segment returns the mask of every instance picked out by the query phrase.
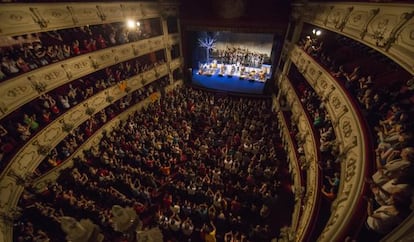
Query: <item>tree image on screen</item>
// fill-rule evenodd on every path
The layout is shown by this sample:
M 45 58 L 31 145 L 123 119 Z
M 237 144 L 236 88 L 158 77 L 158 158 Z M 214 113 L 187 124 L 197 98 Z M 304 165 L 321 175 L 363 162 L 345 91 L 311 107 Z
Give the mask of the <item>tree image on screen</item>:
M 206 63 L 209 63 L 210 55 L 211 50 L 215 48 L 215 45 L 217 40 L 215 35 L 213 36 L 208 35 L 210 34 L 205 33 L 205 36 L 202 37 L 198 39 L 198 43 L 200 47 L 202 47 L 206 49 Z
M 274 38 L 273 34 L 263 33 L 248 33 L 228 31 L 218 31 L 214 32 L 206 31 L 196 31 L 192 33 L 191 44 L 192 48 L 191 71 L 191 82 L 195 85 L 206 88 L 237 93 L 262 94 L 266 83 L 271 78 L 272 70 L 272 62 L 271 60 Z

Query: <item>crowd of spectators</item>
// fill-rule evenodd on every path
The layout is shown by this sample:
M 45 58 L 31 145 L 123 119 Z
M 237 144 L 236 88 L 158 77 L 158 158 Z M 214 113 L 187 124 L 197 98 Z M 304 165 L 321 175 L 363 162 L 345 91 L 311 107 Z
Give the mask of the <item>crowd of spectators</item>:
M 129 107 L 141 101 L 156 91 L 160 93 L 162 89 L 169 84 L 168 77 L 164 77 L 136 91 L 131 93 L 119 100 L 115 102 L 103 110 L 99 111 L 82 124 L 72 130 L 69 130 L 69 135 L 50 151 L 45 158 L 37 168 L 35 172 L 35 177 L 45 174 L 49 170 L 57 166 L 73 154 L 75 150 L 87 140 L 98 129 L 118 115 L 120 113 L 124 111 Z
M 129 91 L 125 80 L 139 74 L 165 63 L 164 51 L 157 51 L 157 52 L 144 55 L 131 60 L 119 63 L 73 81 L 41 95 L 36 99 L 26 104 L 15 112 L 2 119 L 0 125 L 1 131 L 1 144 L 0 157 L 1 167 L 6 166 L 9 160 L 15 152 L 40 130 L 71 108 L 84 101 L 96 94 L 110 87 L 118 85 L 124 91 Z
M 366 226 L 369 230 L 381 235 L 387 234 L 399 224 L 413 211 L 413 194 L 412 190 L 414 183 L 412 178 L 414 157 L 413 138 L 413 124 L 412 120 L 414 109 L 413 77 L 407 72 L 384 56 L 364 45 L 342 36 L 332 35 L 328 33 L 326 38 L 316 38 L 306 37 L 299 43 L 302 48 L 328 70 L 331 74 L 347 91 L 361 111 L 371 129 L 364 131 L 368 138 L 372 140 L 375 150 L 367 152 L 375 153 L 375 160 L 369 161 L 375 169 L 370 177 L 365 180 L 370 184 L 371 190 L 366 196 L 368 202 Z
M 33 230 L 45 232 L 52 242 L 56 238 L 62 238 L 62 233 L 55 218 L 63 214 L 77 219 L 88 218 L 100 226 L 108 241 L 120 241 L 124 236 L 113 229 L 111 207 L 116 204 L 135 208 L 144 227 L 160 226 L 166 240 L 175 241 L 236 241 L 268 241 L 277 236 L 278 230 L 275 226 L 275 219 L 285 213 L 290 216 L 293 209 L 293 203 L 278 209 L 279 202 L 282 198 L 291 196 L 290 190 L 281 186 L 281 180 L 290 179 L 283 171 L 286 167 L 285 159 L 278 135 L 277 122 L 271 111 L 271 100 L 224 96 L 185 87 L 167 94 L 159 101 L 131 115 L 117 127 L 105 133 L 99 145 L 84 151 L 84 158 L 76 158 L 74 167 L 64 170 L 61 174 L 56 183 L 51 184 L 48 190 L 42 193 L 31 192 L 27 189 L 19 204 L 25 208 L 16 229 L 15 238 L 24 237 L 26 228 L 35 218 L 36 222 Z
M 76 218 L 84 216 L 83 211 L 88 215 L 96 215 L 102 220 L 111 215 L 109 210 L 103 211 L 107 214 L 95 214 L 96 209 L 94 200 L 87 199 L 82 194 L 78 199 L 74 193 L 78 189 L 63 191 L 63 185 L 57 185 L 60 183 L 68 185 L 80 185 L 85 186 L 89 179 L 85 173 L 80 173 L 77 167 L 71 170 L 71 178 L 67 180 L 68 171 L 63 172 L 60 179 L 64 181 L 52 185 L 45 193 L 37 194 L 28 186 L 21 199 L 21 205 L 24 209 L 25 216 L 29 217 L 34 216 L 35 220 L 29 221 L 24 219 L 19 221 L 15 226 L 19 234 L 16 238 L 16 241 L 64 241 L 63 234 L 55 234 L 55 231 L 60 231 L 60 222 L 59 218 L 64 215 L 64 211 L 78 212 L 82 213 L 76 216 Z M 109 121 L 128 108 L 148 97 L 154 92 L 166 87 L 169 83 L 168 78 L 162 78 L 134 92 L 103 110 L 99 112 L 81 125 L 72 130 L 67 137 L 58 146 L 51 150 L 47 156 L 31 178 L 33 180 L 38 175 L 43 174 L 46 170 L 57 166 L 64 161 L 97 130 L 108 121 Z M 28 233 L 26 229 L 30 228 L 34 232 L 32 222 L 36 224 L 36 231 L 41 231 L 41 239 L 35 232 Z M 88 153 L 87 157 L 96 154 L 93 147 Z M 40 215 L 40 225 L 45 226 L 42 231 L 37 223 Z M 75 163 L 80 161 L 79 158 L 75 158 Z M 72 180 L 80 183 L 76 184 L 71 183 Z M 47 200 L 53 196 L 55 200 Z M 121 107 L 120 103 L 127 103 Z M 116 192 L 112 188 L 109 192 Z M 107 178 L 111 175 L 112 178 L 114 174 L 109 174 Z M 124 204 L 120 202 L 116 204 Z M 81 162 L 78 167 L 81 167 Z M 108 241 L 113 241 L 109 238 Z M 103 223 L 100 224 L 105 227 Z M 102 181 L 101 179 L 96 181 Z M 108 116 L 105 118 L 101 117 Z
M 129 78 L 144 72 L 164 63 L 165 63 L 165 58 L 162 51 L 157 52 L 152 53 L 112 66 L 75 80 L 49 92 L 41 95 L 36 99 L 26 104 L 22 107 L 1 120 L 0 127 L 2 131 L 1 134 L 0 167 L 5 167 L 15 152 L 40 130 L 71 108 L 94 95 L 108 88 L 116 85 L 124 91 L 129 91 L 125 81 Z M 124 102 L 119 105 L 123 106 Z
M 412 174 L 414 174 L 414 162 L 413 131 L 412 124 L 409 118 L 412 114 L 403 109 L 400 103 L 392 103 L 389 108 L 383 110 L 383 115 L 377 114 L 381 117 L 375 127 L 376 135 L 375 164 L 376 170 L 370 179 L 366 179 L 371 188 L 371 194 L 368 195 L 368 203 L 367 214 L 368 212 L 367 224 L 368 228 L 382 235 L 389 232 L 398 225 L 411 213 L 414 208 L 414 195 L 413 191 L 414 181 Z M 370 111 L 381 112 L 375 109 Z
M 141 28 L 131 29 L 127 27 L 125 23 L 112 23 L 100 25 L 90 25 L 67 29 L 63 29 L 19 36 L 15 36 L 9 41 L 10 45 L 5 46 L 1 45 L 0 52 L 1 63 L 0 70 L 0 82 L 29 71 L 76 56 L 84 54 L 114 46 L 136 41 L 162 34 L 160 19 L 142 19 Z
M 340 161 L 338 145 L 330 117 L 319 96 L 301 75 L 294 65 L 289 72 L 289 77 L 297 92 L 301 102 L 311 122 L 313 128 L 314 136 L 316 140 L 316 144 L 319 147 L 318 152 L 319 159 L 318 163 L 323 179 L 321 190 L 322 193 L 329 202 L 333 201 L 336 197 L 339 187 Z M 303 142 L 299 142 L 298 153 L 303 155 Z M 298 140 L 304 140 L 300 137 L 304 134 L 297 133 Z M 305 162 L 301 167 L 306 167 L 309 165 Z M 291 125 L 295 125 L 293 121 Z

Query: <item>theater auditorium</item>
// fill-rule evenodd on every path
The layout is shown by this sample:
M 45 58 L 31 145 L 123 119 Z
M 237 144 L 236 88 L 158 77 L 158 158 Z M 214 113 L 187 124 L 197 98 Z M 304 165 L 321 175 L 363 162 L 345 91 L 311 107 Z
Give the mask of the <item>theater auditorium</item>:
M 253 242 L 414 241 L 414 96 L 414 3 L 408 0 L 357 0 L 353 1 L 275 0 L 126 0 L 122 1 L 0 0 L 0 242 Z

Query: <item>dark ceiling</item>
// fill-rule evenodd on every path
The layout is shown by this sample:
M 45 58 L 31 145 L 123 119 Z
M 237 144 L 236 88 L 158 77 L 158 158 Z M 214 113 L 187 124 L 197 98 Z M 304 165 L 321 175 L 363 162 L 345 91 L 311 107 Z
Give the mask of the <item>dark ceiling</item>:
M 219 29 L 240 30 L 244 32 L 279 32 L 284 33 L 289 19 L 291 1 L 285 0 L 208 0 L 204 1 L 184 0 L 180 0 L 180 19 L 181 23 L 184 28 L 206 28 Z

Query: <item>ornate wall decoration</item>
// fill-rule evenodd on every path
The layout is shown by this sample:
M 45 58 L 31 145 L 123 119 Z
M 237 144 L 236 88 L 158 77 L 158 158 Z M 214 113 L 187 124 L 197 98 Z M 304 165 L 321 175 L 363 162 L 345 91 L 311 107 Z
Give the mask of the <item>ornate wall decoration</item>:
M 407 49 L 414 48 L 414 21 L 410 21 L 410 23 L 406 25 L 402 28 L 397 41 L 398 41 L 399 45 L 406 48 Z M 413 53 L 412 51 L 411 53 Z
M 33 22 L 33 17 L 30 11 L 26 11 L 14 9 L 15 10 L 1 11 L 0 12 L 0 21 L 7 25 L 15 26 L 19 25 L 32 24 Z
M 354 108 L 351 101 L 347 99 L 347 94 L 331 75 L 301 49 L 296 45 L 297 51 L 303 52 L 302 57 L 312 63 L 308 66 L 313 66 L 322 72 L 316 83 L 310 79 L 310 75 L 305 75 L 306 79 L 323 99 L 333 125 L 336 136 L 340 142 L 339 148 L 344 161 L 341 164 L 341 183 L 337 199 L 335 201 L 335 206 L 332 206 L 332 214 L 324 230 L 317 241 L 332 241 L 341 240 L 341 231 L 350 225 L 351 217 L 357 209 L 361 209 L 356 205 L 363 185 L 359 180 L 365 176 L 365 140 L 361 131 L 363 126 L 359 121 L 357 112 Z M 291 59 L 297 67 L 301 65 L 294 56 Z
M 30 30 L 32 32 L 37 32 L 41 30 L 41 27 L 35 22 L 36 18 L 33 14 L 29 9 L 30 8 L 23 9 L 16 6 L 12 6 L 14 7 L 0 9 L 0 33 L 5 35 L 9 32 Z
M 14 185 L 11 181 L 7 182 L 2 182 L 0 186 L 0 195 L 1 193 L 0 200 L 0 209 L 5 209 L 6 206 L 8 206 L 10 196 L 13 192 L 15 186 Z
M 411 33 L 414 13 L 414 5 L 406 4 L 399 4 L 385 5 L 381 3 L 360 3 L 352 5 L 345 3 L 308 3 L 308 7 L 304 7 L 304 12 L 317 11 L 317 15 L 313 18 L 311 14 L 304 14 L 304 21 L 319 27 L 325 28 L 334 32 L 340 32 L 345 35 L 363 43 L 382 53 L 401 65 L 409 72 L 414 75 L 414 47 L 410 38 L 413 34 Z M 346 17 L 347 10 L 350 14 Z M 315 8 L 321 8 L 316 11 Z M 349 11 L 352 7 L 353 11 Z M 321 21 L 324 17 L 325 21 Z
M 72 78 L 80 76 L 83 76 L 83 73 L 91 69 L 91 64 L 86 58 L 82 58 L 82 59 L 71 62 L 68 62 L 66 63 L 70 69 L 72 69 L 74 73 L 76 73 Z
M 22 172 L 22 174 L 26 171 L 28 167 L 30 162 L 35 160 L 38 158 L 38 154 L 35 148 L 36 147 L 27 147 L 27 150 L 24 151 L 18 154 L 18 155 L 15 159 L 15 161 L 12 166 L 16 168 L 15 171 L 18 172 Z
M 2 92 L 2 98 L 5 98 L 2 100 L 8 100 L 6 99 L 12 100 L 23 97 L 29 95 L 29 92 L 33 92 L 34 89 L 30 88 L 30 86 L 28 85 L 16 85 L 8 89 L 5 88 Z
M 369 13 L 366 11 L 355 11 L 351 13 L 348 21 L 347 28 L 354 29 L 357 31 L 362 31 L 362 29 L 367 21 L 369 17 Z
M 90 56 L 89 55 L 90 62 L 91 60 L 91 65 L 95 70 L 99 69 L 100 65 L 99 65 L 98 61 Z
M 120 4 L 120 9 L 121 7 L 122 14 L 124 18 L 135 17 L 141 17 L 141 14 L 139 10 L 139 6 L 137 5 L 124 4 Z
M 306 170 L 307 174 L 306 189 L 307 193 L 305 203 L 309 204 L 302 206 L 302 212 L 300 220 L 298 223 L 296 231 L 296 240 L 300 241 L 306 233 L 306 231 L 309 227 L 309 223 L 311 223 L 315 209 L 312 205 L 316 203 L 316 199 L 319 193 L 318 187 L 319 187 L 318 181 L 319 171 L 316 166 L 317 166 L 316 161 L 320 159 L 317 156 L 317 147 L 315 138 L 312 132 L 312 126 L 311 122 L 306 115 L 301 115 L 304 113 L 304 109 L 291 83 L 286 76 L 282 76 L 279 88 L 282 93 L 286 94 L 287 103 L 288 101 L 292 109 L 292 122 L 296 122 L 299 130 L 299 135 L 298 139 L 303 142 L 303 146 L 305 155 L 305 160 L 300 164 L 301 169 Z M 296 59 L 300 65 L 312 66 L 311 62 L 305 58 Z M 287 132 L 286 136 L 290 135 L 288 129 Z M 297 174 L 300 174 L 299 170 Z
M 63 6 L 61 8 L 57 8 L 55 7 L 51 8 L 44 6 L 46 7 L 39 10 L 39 11 L 41 15 L 45 19 L 47 19 L 48 23 L 48 27 L 68 26 L 72 25 L 72 17 L 71 13 L 68 9 Z
M 385 44 L 393 28 L 398 22 L 398 15 L 390 14 L 381 14 L 372 20 L 372 21 L 369 25 L 367 31 L 368 29 L 368 34 L 370 38 L 367 38 L 367 40 L 371 39 L 373 40 L 375 45 L 381 47 L 385 46 Z
M 132 87 L 134 87 L 139 86 L 141 82 L 141 78 L 139 77 L 134 77 L 132 78 L 131 78 L 128 84 Z
M 105 95 L 100 95 L 103 93 L 99 93 L 101 94 L 97 96 L 90 101 L 91 105 L 91 106 L 98 107 L 103 106 L 101 105 L 106 105 L 105 100 L 107 99 L 103 96 Z
M 64 116 L 65 121 L 70 123 L 74 123 L 79 121 L 83 113 L 84 112 L 80 109 L 76 109 L 72 111 L 72 110 L 67 114 Z
M 75 4 L 70 6 L 72 7 L 75 15 L 79 22 L 83 22 L 92 24 L 93 23 L 100 23 L 102 20 L 96 7 L 96 5 L 88 4 Z
M 329 26 L 331 26 L 335 28 L 339 28 L 338 27 L 342 21 L 346 14 L 346 10 L 344 9 L 337 8 L 333 7 L 333 8 L 329 15 L 328 16 L 326 25 Z
M 155 77 L 153 72 L 146 72 L 145 74 L 144 72 L 143 79 L 148 80 L 154 79 L 154 77 Z
M 38 136 L 38 140 L 45 144 L 48 143 L 50 143 L 57 138 L 62 135 L 62 130 L 60 126 L 59 128 L 57 124 L 56 126 L 49 127 L 43 132 L 41 133 L 43 134 Z
M 70 123 L 66 123 L 64 119 L 63 119 L 59 121 L 62 125 L 62 131 L 68 133 L 72 131 L 74 127 L 74 124 Z
M 86 25 L 98 24 L 104 22 L 123 22 L 127 18 L 147 18 L 160 17 L 162 7 L 162 3 L 150 2 L 145 2 L 137 3 L 131 2 L 123 4 L 105 3 L 95 4 L 97 3 L 78 3 L 56 4 L 52 5 L 48 3 L 27 5 L 15 4 L 2 4 L 0 11 L 0 33 L 6 35 L 12 36 L 26 33 L 61 29 L 71 27 Z M 176 16 L 178 13 L 178 8 L 169 6 L 168 9 L 168 16 Z

